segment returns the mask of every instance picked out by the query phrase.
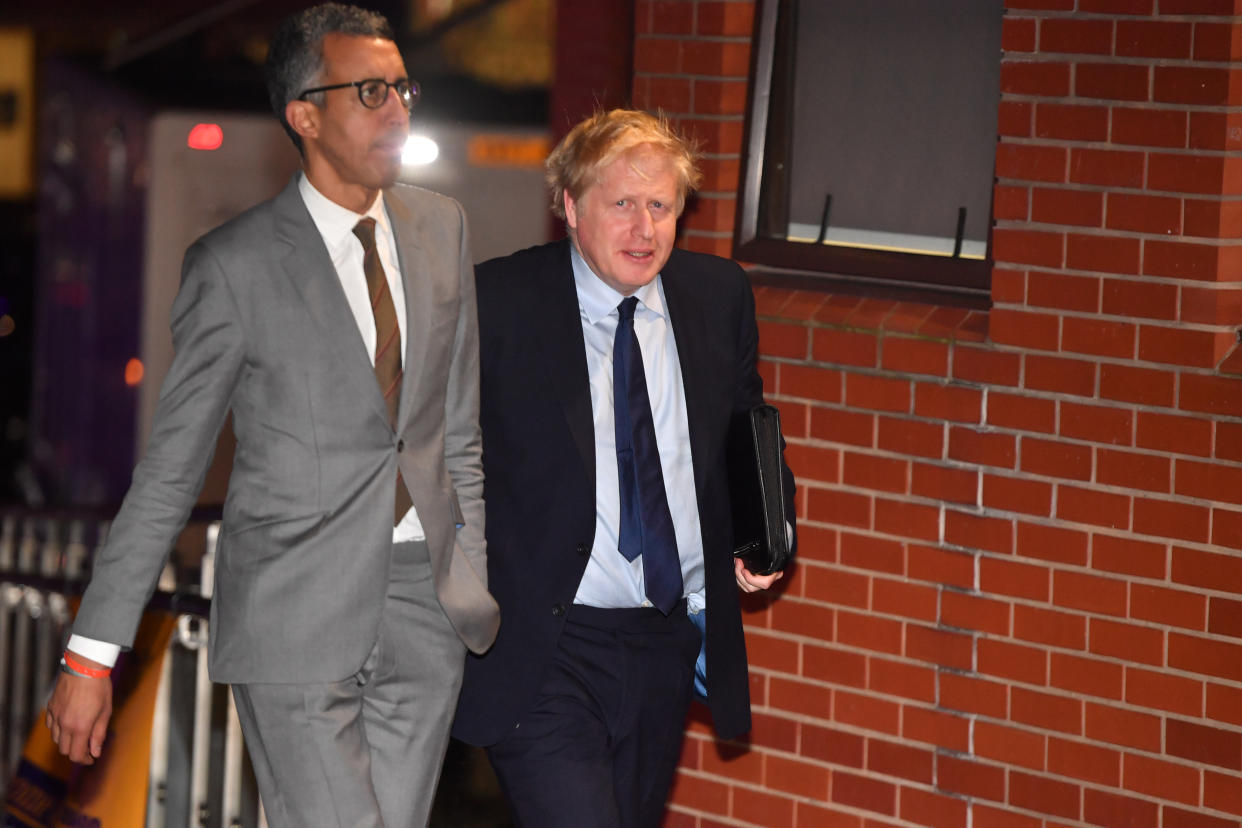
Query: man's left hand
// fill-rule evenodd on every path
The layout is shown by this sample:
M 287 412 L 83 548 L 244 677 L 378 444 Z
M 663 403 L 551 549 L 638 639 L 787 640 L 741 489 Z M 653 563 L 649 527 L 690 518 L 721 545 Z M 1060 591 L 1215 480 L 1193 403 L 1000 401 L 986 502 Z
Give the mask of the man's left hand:
M 741 558 L 735 558 L 735 576 L 739 587 L 744 591 L 750 593 L 768 589 L 783 576 L 783 571 L 779 571 L 766 575 L 757 575 L 747 570 Z

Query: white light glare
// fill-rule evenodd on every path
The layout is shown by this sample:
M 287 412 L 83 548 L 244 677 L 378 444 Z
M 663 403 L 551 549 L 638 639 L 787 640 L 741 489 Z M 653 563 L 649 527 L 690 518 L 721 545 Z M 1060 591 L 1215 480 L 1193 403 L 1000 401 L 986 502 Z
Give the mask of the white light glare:
M 408 166 L 420 166 L 429 164 L 436 160 L 439 154 L 439 148 L 435 141 L 425 136 L 417 135 L 410 135 L 407 140 L 402 151 L 402 164 Z

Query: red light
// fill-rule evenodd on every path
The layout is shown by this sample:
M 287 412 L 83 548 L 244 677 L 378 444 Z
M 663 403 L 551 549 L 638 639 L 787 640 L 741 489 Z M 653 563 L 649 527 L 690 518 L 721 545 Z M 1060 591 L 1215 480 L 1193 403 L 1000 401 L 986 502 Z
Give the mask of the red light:
M 142 380 L 145 372 L 143 362 L 136 358 L 131 358 L 127 363 L 125 367 L 124 378 L 126 385 L 132 387 L 138 385 Z
M 219 125 L 211 123 L 199 123 L 192 128 L 187 139 L 187 146 L 192 149 L 201 150 L 214 150 L 219 148 L 223 141 L 223 132 Z

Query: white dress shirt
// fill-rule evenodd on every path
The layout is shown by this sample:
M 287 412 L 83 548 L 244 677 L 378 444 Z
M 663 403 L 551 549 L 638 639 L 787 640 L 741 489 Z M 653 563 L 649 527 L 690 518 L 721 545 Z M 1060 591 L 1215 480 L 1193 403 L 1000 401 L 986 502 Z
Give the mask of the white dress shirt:
M 376 220 L 376 245 L 393 299 L 401 341 L 401 353 L 404 360 L 406 336 L 406 317 L 405 296 L 394 236 L 381 192 L 364 214 L 357 214 L 335 203 L 319 192 L 303 173 L 299 182 L 299 192 L 327 249 L 372 365 L 375 359 L 376 329 L 363 267 L 364 250 L 352 230 L 361 218 L 370 217 Z M 70 636 L 67 648 L 82 656 L 108 666 L 114 665 L 121 648 L 117 644 L 99 641 L 74 634 Z M 416 509 L 412 506 L 393 531 L 393 543 L 426 539 Z
M 574 602 L 604 608 L 630 608 L 650 605 L 646 598 L 641 556 L 630 562 L 620 553 L 618 544 L 620 508 L 615 436 L 613 378 L 613 344 L 619 317 L 617 307 L 625 297 L 597 278 L 574 247 L 571 256 L 585 346 L 593 416 L 596 463 L 596 527 L 593 547 Z M 632 294 L 639 300 L 634 319 L 634 332 L 640 346 L 668 503 L 674 526 L 683 579 L 683 592 L 693 613 L 705 607 L 702 538 L 697 502 L 682 373 L 660 276 Z

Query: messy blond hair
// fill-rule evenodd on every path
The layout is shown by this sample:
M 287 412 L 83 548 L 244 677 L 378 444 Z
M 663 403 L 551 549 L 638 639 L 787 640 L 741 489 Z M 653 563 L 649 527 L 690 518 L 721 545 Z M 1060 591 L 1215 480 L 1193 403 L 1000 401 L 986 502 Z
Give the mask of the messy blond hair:
M 567 192 L 575 201 L 598 180 L 600 172 L 619 157 L 639 146 L 650 146 L 669 157 L 673 164 L 678 182 L 677 215 L 681 213 L 687 196 L 697 188 L 703 178 L 698 166 L 698 150 L 691 141 L 675 131 L 663 115 L 656 116 L 639 110 L 614 109 L 606 112 L 599 111 L 574 126 L 550 154 L 545 163 L 547 185 L 550 191 L 552 212 L 560 219 L 566 219 L 563 195 Z

